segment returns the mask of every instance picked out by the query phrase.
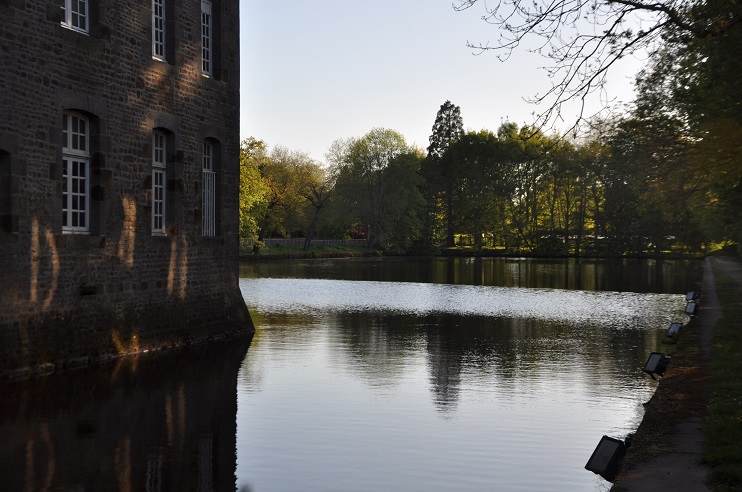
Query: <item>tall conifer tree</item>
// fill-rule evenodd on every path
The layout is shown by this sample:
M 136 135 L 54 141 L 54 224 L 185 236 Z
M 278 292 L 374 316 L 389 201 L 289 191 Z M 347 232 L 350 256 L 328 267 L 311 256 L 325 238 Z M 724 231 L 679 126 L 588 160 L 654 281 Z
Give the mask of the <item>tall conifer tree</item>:
M 429 141 L 428 155 L 424 165 L 424 175 L 434 199 L 430 201 L 429 212 L 431 242 L 435 242 L 436 236 L 435 230 L 440 226 L 438 218 L 445 213 L 445 234 L 447 246 L 453 246 L 454 242 L 452 191 L 451 187 L 453 181 L 450 175 L 451 166 L 446 157 L 446 151 L 451 144 L 461 138 L 464 132 L 460 108 L 448 100 L 439 108 Z

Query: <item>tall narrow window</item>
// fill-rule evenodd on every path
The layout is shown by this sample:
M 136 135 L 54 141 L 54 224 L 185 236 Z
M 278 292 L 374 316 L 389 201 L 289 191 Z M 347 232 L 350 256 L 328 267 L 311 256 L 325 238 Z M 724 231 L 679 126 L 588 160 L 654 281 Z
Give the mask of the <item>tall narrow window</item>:
M 202 0 L 201 5 L 201 22 L 202 44 L 202 73 L 209 75 L 212 73 L 212 35 L 212 6 L 210 1 L 206 0 Z
M 81 115 L 70 113 L 65 113 L 63 119 L 63 163 L 62 167 L 63 183 L 62 225 L 64 233 L 72 233 L 85 234 L 89 232 L 90 172 L 89 121 Z
M 153 58 L 164 61 L 166 59 L 165 42 L 166 21 L 165 0 L 152 0 L 152 54 Z
M 62 8 L 64 12 L 64 18 L 61 25 L 81 32 L 89 32 L 89 0 L 62 0 Z
M 204 141 L 203 146 L 203 155 L 202 159 L 203 165 L 202 177 L 203 185 L 202 210 L 202 234 L 206 237 L 215 237 L 216 225 L 215 221 L 216 217 L 216 174 L 214 164 L 214 147 L 212 143 L 208 141 Z
M 153 151 L 152 174 L 152 235 L 164 235 L 165 218 L 166 180 L 167 150 L 166 137 L 164 133 L 156 130 L 153 134 Z

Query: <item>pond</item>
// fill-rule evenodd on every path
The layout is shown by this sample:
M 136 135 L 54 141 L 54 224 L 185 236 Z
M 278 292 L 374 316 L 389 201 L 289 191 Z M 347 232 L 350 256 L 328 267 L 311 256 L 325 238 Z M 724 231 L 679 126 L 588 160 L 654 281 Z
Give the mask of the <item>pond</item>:
M 661 348 L 670 322 L 684 319 L 684 291 L 694 290 L 700 274 L 697 265 L 682 261 L 610 261 L 495 259 L 396 259 L 392 258 L 274 262 L 243 265 L 241 287 L 258 329 L 238 378 L 237 483 L 250 490 L 463 491 L 607 490 L 611 484 L 583 468 L 603 433 L 623 439 L 637 427 L 657 383 L 641 371 L 648 354 Z
M 697 289 L 701 274 L 700 263 L 681 261 L 612 261 L 493 259 L 383 259 L 303 260 L 242 264 L 240 285 L 258 330 L 253 338 L 207 344 L 190 349 L 121 359 L 105 366 L 54 375 L 40 380 L 0 386 L 0 475 L 7 490 L 184 490 L 265 492 L 304 490 L 332 491 L 555 490 L 586 491 L 607 490 L 611 484 L 583 468 L 603 433 L 623 439 L 637 427 L 657 383 L 640 370 L 650 352 L 664 349 L 666 329 L 672 321 L 684 321 L 684 292 Z

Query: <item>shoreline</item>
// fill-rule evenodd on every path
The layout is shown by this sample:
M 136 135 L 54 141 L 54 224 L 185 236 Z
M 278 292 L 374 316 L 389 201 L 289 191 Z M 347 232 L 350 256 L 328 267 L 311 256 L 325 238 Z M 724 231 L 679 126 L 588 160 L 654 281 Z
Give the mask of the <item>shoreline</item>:
M 710 369 L 714 339 L 714 328 L 723 315 L 717 294 L 714 268 L 718 269 L 736 281 L 737 288 L 742 290 L 742 267 L 736 258 L 707 257 L 705 261 L 700 306 L 697 314 L 683 327 L 680 338 L 672 353 L 672 359 L 667 371 L 647 406 L 643 418 L 632 439 L 622 466 L 611 488 L 612 492 L 673 488 L 690 492 L 711 490 L 708 481 L 710 469 L 703 462 L 707 439 L 703 428 L 709 415 L 709 404 L 712 382 Z
M 379 250 L 337 251 L 313 251 L 308 252 L 295 250 L 289 250 L 281 253 L 243 253 L 239 255 L 239 262 L 256 263 L 266 261 L 304 259 L 334 259 L 357 258 L 475 258 L 530 259 L 553 260 L 575 259 L 584 260 L 645 260 L 649 259 L 660 260 L 677 260 L 700 261 L 709 256 L 666 254 L 651 254 L 614 256 L 597 256 L 593 255 L 579 256 L 572 255 L 558 256 L 551 255 L 545 256 L 522 254 L 505 254 L 501 253 L 495 254 L 471 251 L 451 252 L 443 252 L 436 254 L 396 254 L 386 253 Z

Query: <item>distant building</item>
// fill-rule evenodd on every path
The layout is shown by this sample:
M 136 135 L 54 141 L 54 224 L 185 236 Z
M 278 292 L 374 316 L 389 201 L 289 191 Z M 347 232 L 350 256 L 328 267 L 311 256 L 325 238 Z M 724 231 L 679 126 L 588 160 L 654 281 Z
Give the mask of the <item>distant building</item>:
M 176 346 L 254 330 L 238 286 L 239 93 L 239 0 L 0 0 L 0 297 L 0 377 L 23 376 L 128 353 Z

